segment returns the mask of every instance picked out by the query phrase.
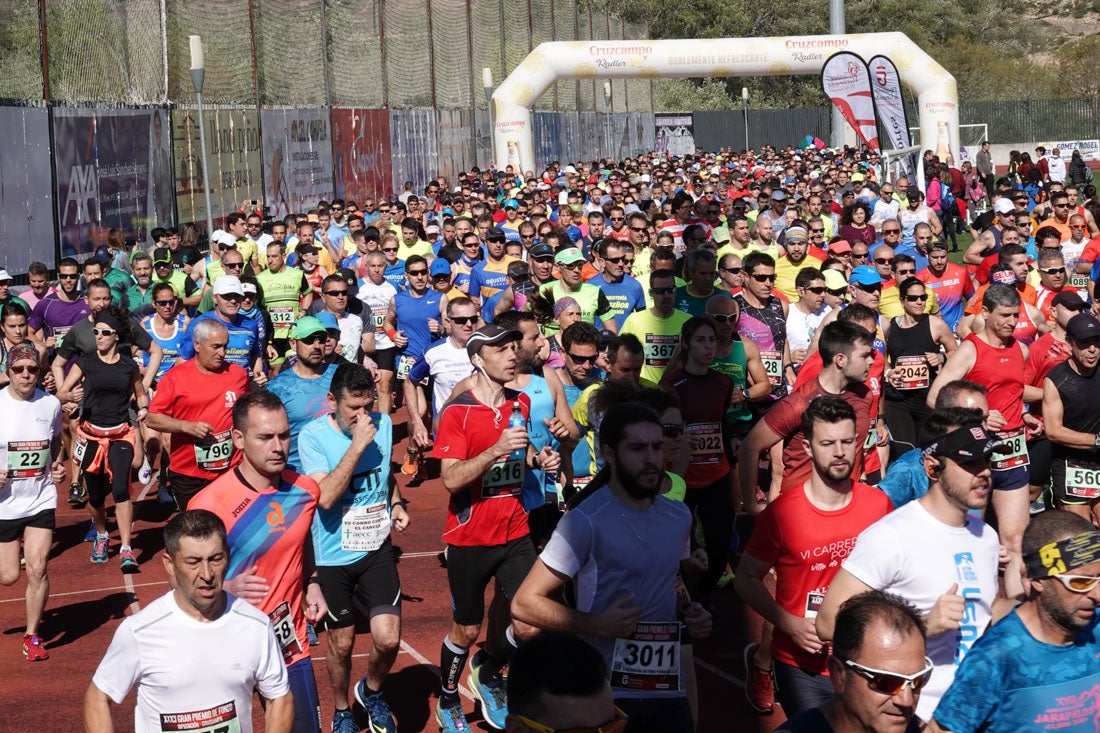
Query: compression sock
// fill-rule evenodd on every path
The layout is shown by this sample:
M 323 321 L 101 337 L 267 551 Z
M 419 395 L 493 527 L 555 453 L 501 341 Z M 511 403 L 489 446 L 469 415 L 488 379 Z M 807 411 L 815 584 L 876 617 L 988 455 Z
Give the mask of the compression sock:
M 469 650 L 461 647 L 451 641 L 449 635 L 444 638 L 441 650 L 441 680 L 442 694 L 444 698 L 457 698 L 459 681 L 463 669 L 466 663 L 469 654 Z
M 501 671 L 509 662 L 512 655 L 516 650 L 517 646 L 511 626 L 506 629 L 505 637 L 498 650 L 491 655 L 484 665 L 481 677 L 482 681 L 492 681 L 497 682 L 501 681 Z

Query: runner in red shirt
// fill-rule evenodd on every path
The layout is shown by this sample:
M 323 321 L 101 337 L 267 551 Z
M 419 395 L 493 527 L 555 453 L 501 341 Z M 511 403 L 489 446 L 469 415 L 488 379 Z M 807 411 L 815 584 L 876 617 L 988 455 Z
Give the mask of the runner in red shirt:
M 839 395 L 851 404 L 856 413 L 857 427 L 861 435 L 867 435 L 871 428 L 870 391 L 865 384 L 874 360 L 871 333 L 854 323 L 838 320 L 820 329 L 819 346 L 824 366 L 817 380 L 777 402 L 742 442 L 738 458 L 738 468 L 742 491 L 742 502 L 745 513 L 754 513 L 756 507 L 755 494 L 757 458 L 761 452 L 782 441 L 783 445 L 783 474 L 781 488 L 784 492 L 805 482 L 811 474 L 810 459 L 804 449 L 801 416 L 813 399 L 825 394 Z M 853 465 L 853 476 L 858 478 L 863 470 L 862 458 Z M 778 496 L 769 496 L 773 502 Z
M 306 631 L 306 620 L 316 623 L 329 612 L 319 585 L 312 575 L 312 559 L 305 556 L 305 547 L 312 547 L 310 529 L 321 491 L 315 480 L 285 468 L 290 445 L 290 428 L 286 410 L 273 392 L 262 391 L 243 396 L 234 404 L 232 436 L 235 449 L 241 452 L 240 464 L 217 479 L 191 499 L 189 508 L 213 511 L 225 523 L 230 556 L 225 590 L 258 606 L 270 619 L 285 662 L 294 701 L 294 732 L 320 731 L 320 706 Z
M 753 533 L 737 570 L 735 583 L 738 593 L 756 612 L 775 625 L 772 646 L 779 699 L 788 718 L 825 702 L 834 694 L 827 670 L 828 648 L 818 637 L 814 625 L 817 611 L 831 582 L 862 531 L 892 510 L 891 501 L 880 491 L 851 479 L 862 436 L 856 432 L 857 412 L 842 397 L 827 395 L 815 398 L 801 416 L 802 430 L 810 450 L 812 474 L 807 482 L 788 491 L 766 507 L 756 521 Z M 774 599 L 764 582 L 773 567 L 776 573 Z
M 886 362 L 882 352 L 874 349 L 874 361 L 864 383 L 870 394 L 870 404 L 869 415 L 874 416 L 862 445 L 865 480 L 872 485 L 877 484 L 886 470 L 879 450 L 888 447 L 890 435 L 880 406 Z M 852 322 L 872 332 L 877 326 L 877 314 L 865 306 L 858 304 L 849 304 L 839 314 L 837 320 Z M 816 381 L 822 370 L 821 352 L 816 351 L 808 357 L 799 370 L 793 391 L 799 391 Z
M 251 391 L 248 372 L 239 366 L 225 361 L 229 333 L 223 324 L 213 318 L 197 323 L 193 331 L 195 357 L 170 369 L 158 383 L 146 424 L 154 430 L 170 434 L 171 449 L 169 473 L 170 489 L 180 510 L 188 509 L 189 500 L 237 461 L 231 434 L 233 406 L 238 398 Z
M 526 469 L 533 467 L 557 472 L 561 457 L 548 446 L 536 453 L 528 441 L 526 425 L 530 414 L 529 396 L 503 386 L 516 377 L 516 343 L 521 337 L 520 333 L 489 324 L 471 334 L 465 348 L 477 373 L 476 386 L 452 399 L 441 411 L 432 455 L 441 460 L 441 480 L 450 495 L 443 538 L 447 545 L 447 573 L 452 599 L 452 624 L 441 648 L 441 692 L 435 718 L 444 732 L 469 730 L 458 694 L 458 682 L 471 648 L 479 638 L 485 612 L 484 595 L 487 582 L 494 577 L 505 599 L 511 600 L 536 560 L 535 548 L 529 538 L 528 519 L 520 498 Z M 502 730 L 507 712 L 507 698 L 501 672 L 515 648 L 517 634 L 505 611 L 490 620 L 506 622 L 490 628 L 484 649 L 472 660 L 470 684 L 487 720 Z

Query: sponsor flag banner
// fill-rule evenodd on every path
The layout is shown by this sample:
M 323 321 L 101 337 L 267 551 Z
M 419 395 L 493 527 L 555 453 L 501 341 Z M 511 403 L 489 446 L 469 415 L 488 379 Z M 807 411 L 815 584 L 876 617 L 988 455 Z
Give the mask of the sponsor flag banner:
M 868 62 L 874 103 L 880 127 L 889 145 L 894 149 L 904 149 L 911 145 L 907 115 L 904 103 L 899 73 L 893 62 L 884 56 L 879 55 L 874 57 Z M 912 179 L 914 171 L 914 154 L 904 155 L 901 161 L 906 176 Z
M 861 57 L 849 52 L 838 52 L 828 58 L 822 68 L 821 77 L 823 90 L 861 140 L 873 150 L 880 150 L 875 116 L 874 103 L 868 69 Z

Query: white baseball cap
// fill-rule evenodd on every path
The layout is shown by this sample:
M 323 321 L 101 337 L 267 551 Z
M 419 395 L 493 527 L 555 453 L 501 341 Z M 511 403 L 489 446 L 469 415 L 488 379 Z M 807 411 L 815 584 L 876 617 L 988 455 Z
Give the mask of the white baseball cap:
M 236 294 L 243 297 L 244 293 L 241 281 L 237 276 L 231 275 L 221 275 L 216 280 L 213 287 L 213 295 L 222 296 L 230 294 Z

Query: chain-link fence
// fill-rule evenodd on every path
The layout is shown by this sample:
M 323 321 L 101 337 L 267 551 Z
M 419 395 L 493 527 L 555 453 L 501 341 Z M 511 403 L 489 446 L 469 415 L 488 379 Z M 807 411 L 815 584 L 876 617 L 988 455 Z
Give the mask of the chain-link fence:
M 579 6 L 576 0 L 185 0 L 0 0 L 0 100 L 101 106 L 193 104 L 189 35 L 201 36 L 205 53 L 204 102 L 216 105 L 319 107 L 486 109 L 482 69 L 489 69 L 496 86 L 541 42 L 645 37 L 645 27 L 627 25 L 617 16 Z M 593 80 L 563 81 L 537 102 L 540 110 L 606 110 L 602 84 Z M 652 110 L 649 80 L 613 81 L 610 109 L 616 112 Z

